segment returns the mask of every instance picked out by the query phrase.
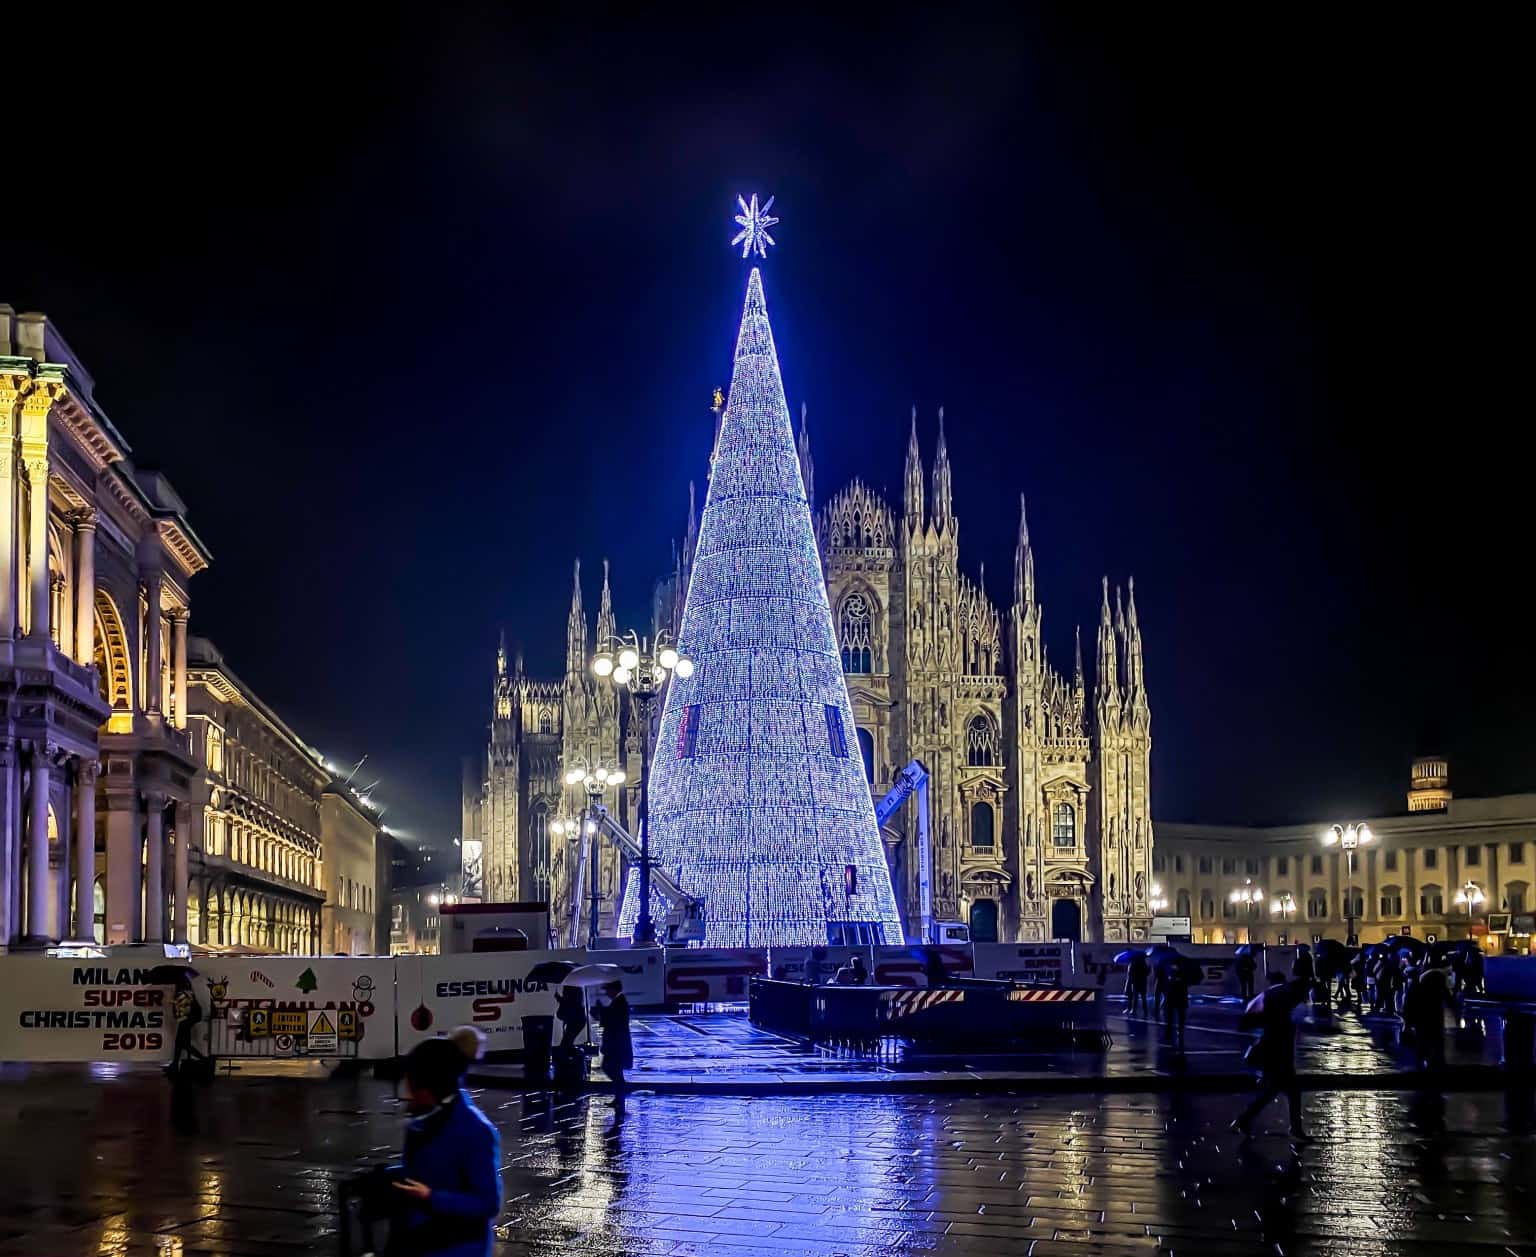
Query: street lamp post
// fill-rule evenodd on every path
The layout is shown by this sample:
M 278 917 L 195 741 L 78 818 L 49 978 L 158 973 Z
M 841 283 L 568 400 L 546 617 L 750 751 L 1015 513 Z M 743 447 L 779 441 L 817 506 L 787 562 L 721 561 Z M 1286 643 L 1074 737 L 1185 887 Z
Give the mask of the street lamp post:
M 1485 896 L 1476 883 L 1468 880 L 1458 891 L 1454 899 L 1455 904 L 1465 909 L 1470 927 L 1472 917 L 1477 907 L 1484 902 Z
M 1280 917 L 1288 926 L 1294 918 L 1297 908 L 1297 904 L 1293 894 L 1288 891 L 1282 893 L 1271 901 L 1270 909 L 1272 914 Z
M 1229 895 L 1229 900 L 1235 904 L 1247 904 L 1249 912 L 1249 941 L 1252 942 L 1252 924 L 1256 918 L 1258 908 L 1264 897 L 1264 891 L 1259 887 L 1253 885 L 1251 879 L 1246 879 L 1243 887 L 1233 890 Z
M 679 651 L 665 632 L 658 633 L 654 641 L 630 632 L 604 642 L 592 662 L 592 670 L 599 678 L 610 679 L 616 686 L 628 688 L 642 727 L 642 757 L 638 817 L 640 855 L 639 866 L 639 902 L 633 941 L 637 946 L 655 943 L 656 934 L 651 912 L 651 863 L 649 851 L 648 790 L 652 730 L 651 719 L 654 703 L 671 671 L 684 680 L 693 674 L 694 663 Z
M 590 881 L 590 915 L 587 944 L 589 949 L 596 949 L 599 931 L 600 891 L 599 873 L 600 857 L 598 810 L 603 793 L 607 788 L 622 786 L 627 776 L 621 769 L 605 767 L 588 768 L 585 764 L 574 764 L 566 773 L 565 780 L 568 785 L 582 785 L 587 795 L 587 805 L 584 823 L 579 827 L 568 832 L 586 835 L 590 840 L 591 864 Z M 573 886 L 573 898 L 578 900 L 582 889 Z
M 1356 945 L 1355 918 L 1354 856 L 1358 846 L 1371 844 L 1375 839 L 1375 835 L 1366 823 L 1352 824 L 1346 826 L 1334 825 L 1322 834 L 1322 844 L 1329 847 L 1338 846 L 1345 852 L 1347 864 L 1346 909 L 1347 934 L 1346 945 Z

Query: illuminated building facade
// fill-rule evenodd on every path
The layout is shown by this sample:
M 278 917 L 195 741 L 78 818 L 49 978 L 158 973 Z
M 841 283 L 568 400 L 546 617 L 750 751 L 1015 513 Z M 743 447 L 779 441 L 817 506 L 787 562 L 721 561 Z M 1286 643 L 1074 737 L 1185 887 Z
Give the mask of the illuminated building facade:
M 39 947 L 61 939 L 158 942 L 185 938 L 188 918 L 188 807 L 195 768 L 187 732 L 187 633 L 190 580 L 210 562 L 208 553 L 186 522 L 186 507 L 162 474 L 135 466 L 129 446 L 96 400 L 94 380 L 47 317 L 0 309 L 0 714 L 0 944 Z
M 1329 817 L 1294 825 L 1246 826 L 1160 823 L 1155 873 L 1171 913 L 1189 917 L 1195 942 L 1305 942 L 1320 937 L 1345 939 L 1350 916 L 1363 944 L 1406 933 L 1422 938 L 1474 938 L 1493 953 L 1531 951 L 1536 920 L 1536 794 L 1454 799 L 1444 758 L 1415 760 L 1404 813 L 1375 817 Z M 1355 850 L 1353 882 L 1348 875 L 1349 861 L 1337 845 L 1325 846 L 1320 837 L 1333 823 L 1366 823 L 1374 838 Z M 1254 886 L 1263 892 L 1255 897 L 1243 893 Z
M 803 408 L 796 461 L 814 515 L 822 572 L 852 713 L 851 740 L 875 800 L 883 797 L 907 762 L 919 758 L 930 772 L 930 831 L 934 917 L 967 921 L 978 939 L 1033 941 L 1061 937 L 1117 941 L 1145 938 L 1152 914 L 1151 713 L 1136 592 L 1102 586 L 1096 626 L 1086 643 L 1074 639 L 1070 672 L 1051 665 L 1035 573 L 1035 550 L 1021 506 L 1010 603 L 1002 607 L 960 568 L 959 523 L 941 411 L 931 469 L 925 466 L 913 412 L 899 511 L 858 479 L 816 509 L 814 465 Z M 567 665 L 563 681 L 534 681 L 499 651 L 487 756 L 465 787 L 465 836 L 481 839 L 488 899 L 549 898 L 556 923 L 567 913 L 576 862 L 569 847 L 549 840 L 549 821 L 581 807 L 579 792 L 561 785 L 560 766 L 566 757 L 617 763 L 629 776 L 620 807 L 631 832 L 640 759 L 638 733 L 626 700 L 593 683 L 579 576 L 567 623 Z M 916 802 L 909 802 L 881 831 L 899 910 L 910 935 L 919 917 Z M 654 626 L 680 633 L 701 535 L 693 501 L 673 572 L 655 589 Z M 604 842 L 600 875 L 602 933 L 618 934 L 614 898 L 623 870 L 618 854 Z M 613 631 L 606 568 L 597 638 Z M 723 410 L 718 397 L 714 415 L 718 439 Z

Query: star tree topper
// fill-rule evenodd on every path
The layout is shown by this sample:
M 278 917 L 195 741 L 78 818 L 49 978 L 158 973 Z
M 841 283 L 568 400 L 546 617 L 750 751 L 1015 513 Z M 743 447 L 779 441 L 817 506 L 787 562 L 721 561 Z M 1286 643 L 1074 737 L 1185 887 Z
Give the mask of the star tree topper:
M 742 229 L 731 241 L 732 246 L 742 245 L 742 258 L 747 258 L 755 251 L 760 258 L 767 258 L 767 246 L 777 244 L 766 229 L 778 223 L 779 219 L 769 214 L 775 199 L 771 195 L 760 208 L 757 196 L 754 192 L 749 203 L 738 195 L 738 203 L 742 212 L 733 219 Z

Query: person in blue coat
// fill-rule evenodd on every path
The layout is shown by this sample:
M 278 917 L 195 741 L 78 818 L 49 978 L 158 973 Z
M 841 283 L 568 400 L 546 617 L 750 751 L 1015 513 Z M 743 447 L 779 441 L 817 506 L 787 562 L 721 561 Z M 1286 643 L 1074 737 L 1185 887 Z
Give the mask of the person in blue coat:
M 392 1224 L 389 1257 L 491 1257 L 494 1224 L 501 1210 L 499 1133 L 460 1085 L 465 1071 L 479 1053 L 484 1036 L 472 1027 L 460 1027 L 452 1037 L 428 1040 L 417 1045 L 406 1058 L 405 1075 L 410 1112 L 416 1116 L 406 1130 L 402 1178 L 393 1185 L 404 1201 Z

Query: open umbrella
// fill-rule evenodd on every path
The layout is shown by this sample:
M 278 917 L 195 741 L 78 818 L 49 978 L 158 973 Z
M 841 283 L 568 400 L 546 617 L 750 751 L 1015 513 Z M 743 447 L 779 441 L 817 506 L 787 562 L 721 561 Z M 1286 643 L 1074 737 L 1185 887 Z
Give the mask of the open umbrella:
M 199 976 L 198 971 L 189 964 L 182 962 L 168 962 L 151 967 L 147 976 L 150 985 L 174 985 L 182 980 Z
M 568 976 L 580 966 L 574 962 L 552 960 L 541 962 L 534 966 L 528 974 L 528 980 L 558 985 L 563 984 Z
M 1411 958 L 1417 958 L 1427 951 L 1428 945 L 1425 941 L 1410 935 L 1399 935 L 1392 943 L 1396 952 L 1399 956 L 1407 955 Z
M 1234 954 L 1237 956 L 1251 955 L 1253 950 L 1251 945 L 1245 944 L 1237 947 Z
M 622 983 L 624 973 L 616 965 L 599 963 L 573 967 L 560 981 L 560 985 L 568 987 L 589 988 L 604 987 L 616 982 Z
M 1139 954 L 1137 951 L 1128 949 L 1117 953 L 1113 958 L 1113 963 L 1118 964 L 1128 963 Z
M 1181 956 L 1177 959 L 1179 971 L 1184 980 L 1191 985 L 1197 985 L 1205 979 L 1205 968 L 1199 961 Z

